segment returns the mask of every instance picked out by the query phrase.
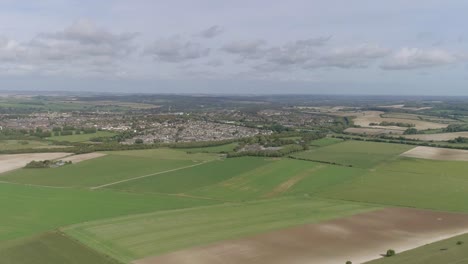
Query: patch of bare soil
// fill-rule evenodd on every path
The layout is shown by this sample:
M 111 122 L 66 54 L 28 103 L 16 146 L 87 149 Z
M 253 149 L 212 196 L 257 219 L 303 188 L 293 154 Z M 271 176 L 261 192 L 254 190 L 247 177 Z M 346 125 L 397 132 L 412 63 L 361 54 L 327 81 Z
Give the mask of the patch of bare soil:
M 448 133 L 428 134 L 420 134 L 408 135 L 404 135 L 405 138 L 412 139 L 428 141 L 446 141 L 454 139 L 458 137 L 468 137 L 468 132 L 451 132 L 453 133 Z
M 425 121 L 418 120 L 414 120 L 399 118 L 384 118 L 380 116 L 385 112 L 377 111 L 362 111 L 355 114 L 354 124 L 363 127 L 369 127 L 387 129 L 400 130 L 404 130 L 408 129 L 406 127 L 390 126 L 370 126 L 369 123 L 380 123 L 385 121 L 388 122 L 403 123 L 414 124 L 416 129 L 420 130 L 433 129 L 444 128 L 448 126 L 448 124 L 443 124 Z
M 468 232 L 468 215 L 403 208 L 388 208 L 316 224 L 310 224 L 271 232 L 241 239 L 220 242 L 207 246 L 193 248 L 158 256 L 150 257 L 134 261 L 134 264 L 260 264 L 308 264 L 312 263 L 325 264 L 345 263 L 348 259 L 354 263 L 360 263 L 378 258 L 389 249 L 394 249 L 397 253 L 460 234 Z
M 347 128 L 345 131 L 346 133 L 359 134 L 375 135 L 386 134 L 394 134 L 399 135 L 403 134 L 404 131 L 400 130 L 389 129 L 379 128 Z
M 418 146 L 399 155 L 414 158 L 426 159 L 437 160 L 449 160 L 464 161 L 468 161 L 468 150 L 449 149 L 429 147 L 422 146 Z
M 71 161 L 72 163 L 76 163 L 104 156 L 107 154 L 94 152 L 93 153 L 89 153 L 76 155 L 69 156 L 62 159 L 60 160 L 67 161 Z
M 73 154 L 71 153 L 56 152 L 58 153 L 36 153 L 18 154 L 14 154 L 0 155 L 0 173 L 1 173 L 21 168 L 30 162 L 34 160 L 38 161 L 41 160 L 52 160 L 67 156 Z

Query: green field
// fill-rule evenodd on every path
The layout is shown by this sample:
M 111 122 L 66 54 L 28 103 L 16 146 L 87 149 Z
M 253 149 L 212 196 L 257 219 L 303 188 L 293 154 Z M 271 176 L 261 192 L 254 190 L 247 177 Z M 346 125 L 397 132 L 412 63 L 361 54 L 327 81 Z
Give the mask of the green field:
M 202 165 L 183 170 L 176 171 L 158 175 L 153 177 L 149 177 L 134 181 L 130 181 L 110 186 L 108 188 L 137 192 L 150 192 L 173 193 L 183 193 L 214 184 L 230 179 L 238 175 L 249 171 L 273 162 L 272 160 L 261 158 L 238 158 L 234 159 L 228 159 L 209 162 Z
M 441 241 L 420 247 L 412 250 L 397 254 L 396 256 L 376 260 L 365 263 L 368 264 L 423 264 L 468 264 L 468 234 L 465 234 Z M 457 241 L 462 241 L 463 245 L 457 245 Z
M 22 169 L 0 174 L 0 181 L 49 186 L 70 187 L 91 187 L 122 180 L 141 176 L 165 171 L 182 167 L 197 164 L 206 161 L 217 159 L 217 155 L 200 153 L 201 154 L 187 154 L 182 151 L 163 149 L 153 149 L 155 150 L 109 152 L 108 155 L 94 159 L 56 168 Z
M 289 199 L 269 200 L 238 204 L 230 204 L 139 215 L 112 219 L 81 224 L 65 228 L 64 232 L 78 240 L 120 260 L 127 262 L 147 256 L 222 240 L 236 238 L 295 225 L 310 223 L 347 216 L 361 212 L 377 209 L 377 207 L 356 203 L 300 198 Z
M 344 141 L 331 138 L 312 141 L 312 150 L 293 154 L 300 159 L 255 157 L 223 158 L 218 153 L 236 145 L 230 144 L 214 147 L 191 149 L 156 149 L 106 152 L 106 156 L 58 168 L 38 169 L 21 169 L 0 175 L 0 205 L 5 213 L 0 219 L 0 264 L 4 258 L 10 263 L 28 264 L 99 263 L 114 263 L 105 254 L 127 262 L 140 258 L 232 238 L 237 238 L 282 228 L 337 218 L 388 206 L 416 207 L 446 211 L 468 212 L 468 162 L 424 160 L 400 157 L 399 154 L 411 148 L 405 145 L 359 141 Z M 415 263 L 419 249 L 440 262 L 426 263 L 465 263 L 452 261 L 466 258 L 459 249 L 466 246 L 447 246 L 446 256 L 435 250 L 437 246 L 429 245 L 382 261 L 390 263 Z M 401 262 L 390 262 L 406 256 Z M 89 188 L 106 185 L 99 189 Z M 55 231 L 62 230 L 67 236 Z
M 64 146 L 59 146 L 53 145 L 49 142 L 44 141 L 32 140 L 0 140 L 0 151 L 9 150 L 28 149 L 47 148 L 62 147 Z
M 53 136 L 46 139 L 57 141 L 80 142 L 84 142 L 88 141 L 92 138 L 99 137 L 111 137 L 115 135 L 116 135 L 116 133 L 107 131 L 98 131 L 95 133 L 82 134 L 78 134 L 59 136 Z
M 190 148 L 180 149 L 190 153 L 195 153 L 199 152 L 206 153 L 225 153 L 234 151 L 235 147 L 237 147 L 238 143 L 232 143 L 223 145 L 208 147 L 194 148 Z
M 0 242 L 6 240 L 28 236 L 43 232 L 63 226 L 92 220 L 139 213 L 212 204 L 214 201 L 192 199 L 180 197 L 152 194 L 145 195 L 108 191 L 94 191 L 74 189 L 37 187 L 4 183 L 0 183 L 0 207 L 3 213 L 0 219 Z
M 447 211 L 455 211 L 468 212 L 468 176 L 466 173 L 468 170 L 468 162 L 456 161 L 441 161 L 405 158 L 398 158 L 397 160 L 391 161 L 381 165 L 345 184 L 339 185 L 323 194 L 326 197 L 338 199 L 368 202 L 391 205 L 433 209 Z
M 316 161 L 321 161 L 329 163 L 334 163 L 342 165 L 363 168 L 371 168 L 382 162 L 386 162 L 393 159 L 398 155 L 412 148 L 411 146 L 395 144 L 371 142 L 359 141 L 344 141 L 344 142 L 319 148 L 314 148 L 310 150 L 293 154 L 292 156 L 297 158 Z
M 43 234 L 12 242 L 8 244 L 0 245 L 0 263 L 31 264 L 49 264 L 53 263 L 80 264 L 86 263 L 93 264 L 116 264 L 120 263 L 111 258 L 104 255 L 85 246 L 80 243 L 75 241 L 60 233 L 56 232 L 48 232 Z
M 330 145 L 338 143 L 343 142 L 343 139 L 327 137 L 326 138 L 316 139 L 318 140 L 313 140 L 310 142 L 310 146 L 321 147 Z

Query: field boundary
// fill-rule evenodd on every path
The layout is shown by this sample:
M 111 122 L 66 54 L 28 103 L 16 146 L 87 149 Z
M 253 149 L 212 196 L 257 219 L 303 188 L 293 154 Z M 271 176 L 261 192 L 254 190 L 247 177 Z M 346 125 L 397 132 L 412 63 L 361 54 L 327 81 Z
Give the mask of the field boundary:
M 187 166 L 177 168 L 159 172 L 149 174 L 135 177 L 134 178 L 126 179 L 101 185 L 92 187 L 89 188 L 92 190 L 94 190 L 110 186 L 125 182 L 136 180 L 144 178 L 162 174 L 172 172 L 198 166 L 212 161 L 205 161 L 199 163 Z

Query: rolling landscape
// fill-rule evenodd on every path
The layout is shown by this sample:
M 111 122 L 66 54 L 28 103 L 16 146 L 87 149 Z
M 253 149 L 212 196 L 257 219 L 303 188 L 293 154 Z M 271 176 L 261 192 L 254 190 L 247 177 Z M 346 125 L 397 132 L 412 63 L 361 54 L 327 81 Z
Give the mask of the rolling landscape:
M 468 0 L 395 0 L 391 1 L 291 0 L 222 1 L 152 0 L 48 0 L 42 1 L 0 0 L 0 264 L 468 264 L 468 28 Z

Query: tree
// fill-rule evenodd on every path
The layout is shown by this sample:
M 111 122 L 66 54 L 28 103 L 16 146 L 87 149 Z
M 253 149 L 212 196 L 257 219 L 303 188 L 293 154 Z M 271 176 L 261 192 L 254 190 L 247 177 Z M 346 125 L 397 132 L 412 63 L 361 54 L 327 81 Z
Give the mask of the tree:
M 352 262 L 350 261 L 346 261 L 346 264 L 352 264 Z
M 136 139 L 135 142 L 135 144 L 143 144 L 144 143 L 143 139 Z
M 387 257 L 391 257 L 395 255 L 396 255 L 396 254 L 395 250 L 391 249 L 389 249 L 388 251 L 387 249 L 386 256 Z

